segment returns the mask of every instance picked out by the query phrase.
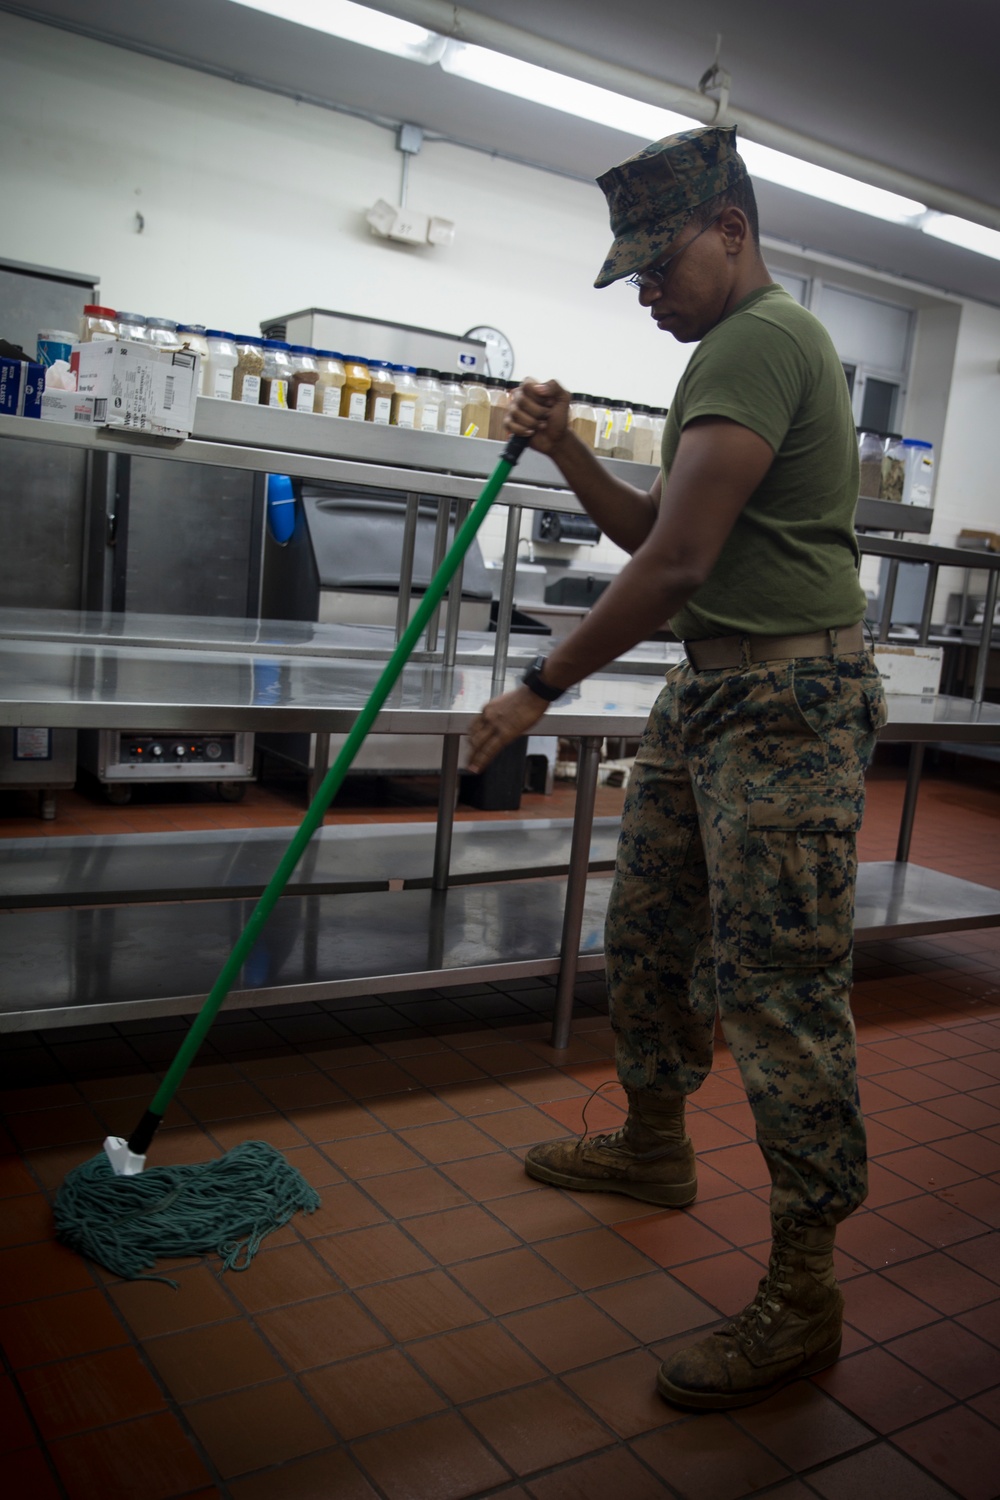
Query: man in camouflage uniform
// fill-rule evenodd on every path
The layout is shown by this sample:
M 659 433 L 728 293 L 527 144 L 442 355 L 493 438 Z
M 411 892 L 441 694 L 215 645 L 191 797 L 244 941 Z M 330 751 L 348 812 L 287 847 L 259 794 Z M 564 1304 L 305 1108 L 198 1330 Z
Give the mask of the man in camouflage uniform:
M 525 1160 L 530 1176 L 569 1189 L 614 1191 L 669 1207 L 687 1206 L 696 1196 L 696 1167 L 683 1107 L 711 1071 L 716 1014 L 744 1081 L 771 1180 L 772 1256 L 752 1304 L 722 1329 L 667 1359 L 657 1377 L 661 1394 L 683 1407 L 719 1409 L 747 1404 L 831 1363 L 839 1354 L 843 1301 L 833 1275 L 834 1226 L 862 1202 L 867 1191 L 865 1137 L 857 1096 L 854 1032 L 849 1005 L 857 834 L 863 810 L 865 773 L 885 711 L 880 681 L 859 625 L 864 612 L 853 518 L 858 490 L 857 444 L 843 368 L 822 325 L 772 281 L 760 256 L 753 192 L 730 128 L 707 127 L 658 141 L 601 178 L 616 239 L 596 285 L 630 275 L 659 328 L 697 346 L 677 389 L 664 435 L 661 474 L 648 495 L 616 480 L 566 428 L 567 394 L 555 383 L 525 382 L 511 406 L 507 425 L 552 456 L 592 517 L 632 558 L 578 629 L 525 675 L 522 685 L 487 705 L 470 734 L 475 769 L 536 721 L 560 692 L 633 646 L 669 618 L 688 659 L 672 670 L 652 712 L 629 786 L 605 937 L 618 1073 L 630 1103 L 626 1124 L 613 1134 L 534 1147 Z

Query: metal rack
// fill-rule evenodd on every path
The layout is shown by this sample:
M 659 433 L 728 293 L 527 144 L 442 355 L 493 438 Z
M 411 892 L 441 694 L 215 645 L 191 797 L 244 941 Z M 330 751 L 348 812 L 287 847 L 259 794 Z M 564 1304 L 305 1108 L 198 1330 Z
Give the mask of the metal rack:
M 385 705 L 374 732 L 445 735 L 441 793 L 428 888 L 329 894 L 316 885 L 283 900 L 230 1005 L 334 998 L 338 995 L 531 974 L 558 974 L 553 1042 L 566 1044 L 576 972 L 603 963 L 601 935 L 607 878 L 588 880 L 599 751 L 604 735 L 635 737 L 642 732 L 665 666 L 679 658 L 679 646 L 652 642 L 583 684 L 547 712 L 540 731 L 580 739 L 576 812 L 564 860 L 566 886 L 511 880 L 528 869 L 518 854 L 500 855 L 477 884 L 453 884 L 453 819 L 460 737 L 485 699 L 503 687 L 509 665 L 514 566 L 523 508 L 580 511 L 580 505 L 540 455 L 527 453 L 503 495 L 509 519 L 497 636 L 492 650 L 460 639 L 457 626 L 431 632 Z M 332 626 L 41 611 L 32 618 L 0 611 L 0 724 L 127 729 L 304 730 L 326 735 L 349 730 L 392 646 L 392 630 L 348 640 Z M 241 896 L 157 906 L 141 904 L 11 913 L 0 919 L 0 1030 L 190 1011 L 203 997 L 251 908 Z M 470 505 L 501 446 L 202 400 L 193 438 L 179 443 L 5 417 L 0 434 L 103 452 L 142 452 L 167 459 L 367 484 L 408 493 L 407 526 L 421 496 Z M 906 865 L 919 774 L 912 765 L 896 863 L 862 866 L 858 900 L 858 938 L 1000 923 L 999 893 Z M 1000 707 L 987 704 L 978 699 L 892 697 L 885 739 L 914 743 L 1000 743 Z M 950 564 L 951 553 L 925 544 L 866 538 L 865 550 L 900 558 Z M 652 482 L 653 467 L 612 462 L 619 476 L 641 486 Z M 397 633 L 406 619 L 409 587 L 405 541 Z M 163 900 L 177 902 L 178 888 L 162 888 Z M 447 527 L 440 526 L 437 551 L 443 555 Z M 64 840 L 46 840 L 56 860 Z M 995 598 L 1000 556 L 990 576 Z M 382 871 L 390 888 L 403 877 Z

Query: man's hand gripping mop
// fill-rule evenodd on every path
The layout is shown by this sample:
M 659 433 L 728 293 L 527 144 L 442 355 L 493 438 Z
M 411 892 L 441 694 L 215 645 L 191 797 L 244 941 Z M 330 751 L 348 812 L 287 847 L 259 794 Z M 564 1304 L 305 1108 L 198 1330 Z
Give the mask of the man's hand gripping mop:
M 219 1252 L 226 1269 L 246 1269 L 266 1235 L 285 1224 L 299 1208 L 312 1213 L 319 1205 L 318 1194 L 278 1151 L 265 1142 L 248 1141 L 210 1162 L 144 1170 L 147 1151 L 169 1105 L 310 840 L 465 555 L 475 535 L 529 439 L 516 435 L 510 441 L 425 593 L 380 678 L 233 949 L 150 1104 L 128 1139 L 108 1137 L 103 1152 L 68 1173 L 54 1208 L 57 1238 L 122 1277 L 133 1278 L 151 1270 L 157 1258 Z

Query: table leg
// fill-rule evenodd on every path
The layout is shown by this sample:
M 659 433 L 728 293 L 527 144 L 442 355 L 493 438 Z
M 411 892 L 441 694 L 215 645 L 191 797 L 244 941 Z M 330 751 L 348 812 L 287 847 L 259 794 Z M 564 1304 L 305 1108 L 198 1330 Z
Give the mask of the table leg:
M 561 964 L 558 976 L 551 1045 L 558 1049 L 568 1045 L 588 871 L 601 741 L 601 737 L 587 736 L 580 741 L 577 769 L 576 801 L 560 951 Z

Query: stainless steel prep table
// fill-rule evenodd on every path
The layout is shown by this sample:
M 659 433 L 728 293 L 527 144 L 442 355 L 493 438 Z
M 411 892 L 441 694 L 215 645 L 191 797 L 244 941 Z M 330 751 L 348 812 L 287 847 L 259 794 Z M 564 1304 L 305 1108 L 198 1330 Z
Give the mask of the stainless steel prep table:
M 603 963 L 601 935 L 608 880 L 586 881 L 600 739 L 639 735 L 675 647 L 651 645 L 587 683 L 549 710 L 540 731 L 581 737 L 577 805 L 566 885 L 509 882 L 447 889 L 451 819 L 439 819 L 433 889 L 346 895 L 297 895 L 282 902 L 230 1005 L 314 999 L 461 980 L 558 973 L 554 1042 L 567 1039 L 575 972 Z M 258 622 L 187 622 L 61 615 L 0 621 L 0 723 L 132 729 L 286 729 L 328 733 L 349 730 L 387 655 L 381 640 L 304 639 L 301 627 Z M 13 913 L 0 923 L 0 1030 L 189 1011 L 202 999 L 251 908 L 240 900 Z M 109 454 L 142 452 L 160 457 L 378 486 L 470 504 L 499 455 L 501 446 L 201 400 L 193 439 L 177 443 L 11 418 L 0 419 L 0 434 Z M 408 667 L 375 725 L 376 732 L 446 734 L 453 747 L 480 706 L 505 680 L 513 576 L 522 507 L 580 511 L 546 459 L 528 452 L 502 495 L 509 518 L 497 646 L 486 654 L 454 637 L 427 649 Z M 905 864 L 917 782 L 911 774 L 897 863 L 862 866 L 858 897 L 858 938 L 1000 922 L 999 893 Z M 1000 741 L 1000 708 L 971 700 L 893 698 L 884 739 L 923 743 Z M 609 467 L 627 481 L 648 487 L 656 470 L 613 460 Z
M 290 896 L 283 901 L 231 1001 L 232 1006 L 348 997 L 360 993 L 534 974 L 560 974 L 558 1025 L 568 1024 L 575 972 L 602 964 L 602 921 L 609 885 L 606 875 L 587 881 L 593 799 L 584 786 L 574 827 L 567 885 L 488 880 L 443 891 L 412 890 Z M 116 617 L 83 617 L 74 635 L 71 617 L 62 612 L 30 619 L 0 615 L 0 722 L 195 729 L 209 722 L 218 728 L 349 727 L 379 673 L 378 661 L 331 655 L 323 635 L 281 646 L 282 626 L 215 621 L 221 641 L 200 645 L 190 621 L 171 648 L 166 643 L 171 621 L 149 617 L 135 630 Z M 12 912 L 0 923 L 0 1030 L 190 1011 L 207 990 L 251 908 L 244 899 L 176 901 L 165 904 Z M 858 938 L 1000 922 L 1000 894 L 903 863 L 863 865 L 858 898 Z M 376 723 L 375 732 L 462 733 L 493 686 L 491 664 L 445 668 L 440 663 L 410 666 Z M 604 735 L 639 735 L 660 685 L 658 674 L 599 674 L 548 711 L 542 727 L 596 746 Z M 995 741 L 1000 735 L 1000 707 L 965 700 L 892 698 L 885 738 L 903 741 Z

